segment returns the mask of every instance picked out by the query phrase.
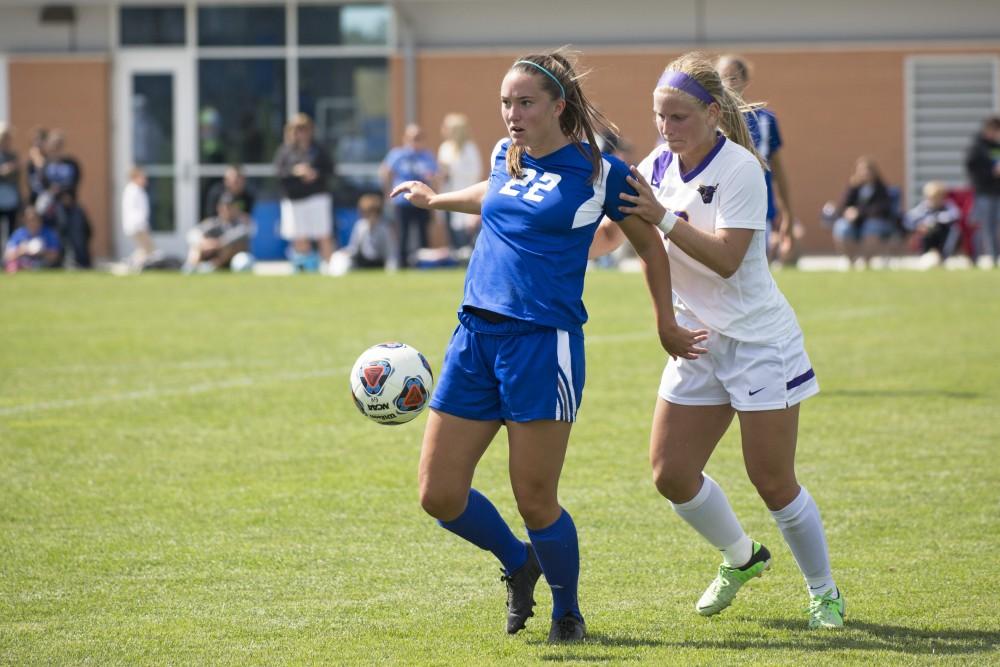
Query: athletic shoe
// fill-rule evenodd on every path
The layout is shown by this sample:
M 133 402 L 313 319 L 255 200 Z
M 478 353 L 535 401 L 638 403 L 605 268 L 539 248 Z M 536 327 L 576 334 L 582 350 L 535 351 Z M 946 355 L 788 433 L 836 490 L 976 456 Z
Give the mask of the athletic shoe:
M 529 542 L 527 547 L 527 561 L 511 575 L 502 575 L 501 580 L 506 584 L 507 592 L 507 616 L 506 633 L 515 634 L 525 627 L 525 623 L 528 618 L 534 615 L 533 610 L 535 603 L 533 593 L 536 583 L 542 572 L 533 548 Z
M 747 564 L 739 568 L 734 568 L 723 564 L 719 566 L 718 574 L 695 605 L 698 613 L 704 616 L 712 616 L 722 611 L 730 605 L 741 587 L 752 578 L 760 577 L 765 570 L 769 569 L 771 554 L 761 543 L 753 542 L 753 554 Z
M 560 643 L 575 642 L 583 640 L 586 636 L 586 627 L 584 621 L 571 613 L 568 613 L 561 618 L 553 620 L 548 638 L 548 643 Z
M 821 596 L 811 596 L 808 611 L 809 612 L 809 629 L 834 628 L 843 627 L 846 613 L 846 603 L 843 595 L 837 590 L 838 598 L 832 598 L 835 591 L 829 591 Z

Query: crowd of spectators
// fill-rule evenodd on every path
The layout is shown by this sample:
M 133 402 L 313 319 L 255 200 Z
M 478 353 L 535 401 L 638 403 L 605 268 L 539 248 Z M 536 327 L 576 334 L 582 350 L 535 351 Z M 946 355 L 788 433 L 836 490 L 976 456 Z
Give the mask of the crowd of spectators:
M 0 124 L 0 236 L 4 241 L 5 268 L 8 272 L 62 266 L 86 269 L 91 267 L 90 241 L 91 227 L 87 214 L 79 199 L 79 187 L 83 171 L 77 160 L 66 151 L 66 135 L 60 130 L 34 129 L 25 167 L 28 188 L 25 202 L 20 187 L 21 163 L 13 145 L 13 131 L 7 124 Z M 40 254 L 28 251 L 38 247 L 39 240 L 45 247 Z M 17 261 L 10 261 L 8 257 L 16 257 Z
M 983 121 L 982 127 L 969 144 L 964 161 L 969 187 L 950 187 L 939 180 L 923 183 L 921 200 L 907 211 L 902 210 L 899 187 L 887 186 L 873 158 L 865 156 L 858 159 L 844 195 L 839 203 L 829 202 L 823 207 L 822 219 L 831 227 L 835 245 L 853 268 L 867 268 L 874 257 L 893 258 L 907 251 L 919 254 L 921 269 L 942 265 L 949 258 L 965 253 L 969 262 L 988 270 L 997 267 L 1000 256 L 1000 116 L 990 116 Z
M 463 214 L 435 217 L 399 197 L 389 200 L 386 195 L 402 181 L 420 180 L 440 191 L 459 190 L 483 179 L 483 156 L 470 137 L 467 116 L 453 112 L 444 117 L 437 154 L 428 148 L 423 128 L 413 123 L 405 128 L 400 145 L 390 150 L 378 169 L 382 192 L 359 192 L 357 216 L 346 246 L 334 253 L 336 234 L 332 194 L 335 165 L 325 148 L 314 140 L 312 119 L 299 113 L 287 123 L 284 142 L 273 158 L 281 192 L 280 235 L 290 244 L 289 256 L 296 271 L 320 271 L 338 275 L 352 269 L 393 269 L 417 266 L 430 253 L 459 261 L 468 259 L 480 224 L 479 216 Z M 937 181 L 924 183 L 921 202 L 904 212 L 899 189 L 885 182 L 874 157 L 859 157 L 842 198 L 825 204 L 821 218 L 831 229 L 835 247 L 854 268 L 867 268 L 875 257 L 894 257 L 909 251 L 920 255 L 926 267 L 934 266 L 963 251 L 984 268 L 994 268 L 1000 258 L 1000 115 L 987 118 L 967 149 L 965 166 L 971 188 L 963 192 Z M 62 267 L 91 268 L 91 224 L 78 195 L 84 169 L 67 150 L 67 138 L 60 129 L 34 128 L 24 160 L 15 151 L 13 129 L 0 121 L 0 241 L 6 272 Z M 190 229 L 186 261 L 169 264 L 193 273 L 227 268 L 236 255 L 249 252 L 254 226 L 251 214 L 256 200 L 240 165 L 230 165 L 205 194 L 202 222 Z M 121 228 L 133 247 L 126 264 L 134 271 L 150 267 L 163 260 L 155 247 L 146 171 L 135 165 L 121 196 Z M 603 137 L 602 149 L 629 158 L 630 147 L 621 137 Z

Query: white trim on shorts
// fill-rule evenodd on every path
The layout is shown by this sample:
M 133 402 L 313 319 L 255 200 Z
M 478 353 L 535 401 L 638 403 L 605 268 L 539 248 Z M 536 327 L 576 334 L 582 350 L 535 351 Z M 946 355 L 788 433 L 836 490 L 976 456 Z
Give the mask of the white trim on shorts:
M 557 355 L 558 365 L 556 381 L 557 385 L 557 397 L 555 413 L 555 419 L 560 421 L 575 422 L 577 410 L 577 398 L 574 391 L 569 335 L 567 331 L 557 329 Z

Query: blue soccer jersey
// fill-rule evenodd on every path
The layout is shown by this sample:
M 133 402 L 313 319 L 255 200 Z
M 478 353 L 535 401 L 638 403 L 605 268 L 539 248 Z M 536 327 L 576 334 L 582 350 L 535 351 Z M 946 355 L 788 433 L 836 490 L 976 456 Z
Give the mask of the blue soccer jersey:
M 591 184 L 592 165 L 587 157 L 572 143 L 538 160 L 524 153 L 522 160 L 522 178 L 512 178 L 506 170 L 506 154 L 511 140 L 503 139 L 494 148 L 487 193 L 482 204 L 482 227 L 467 272 L 463 305 L 473 306 L 537 324 L 580 334 L 587 317 L 582 295 L 589 248 L 600 220 L 605 216 L 617 221 L 625 216 L 618 210 L 621 192 L 635 193 L 627 184 L 628 167 L 615 157 L 602 156 L 602 170 Z
M 776 117 L 773 112 L 765 108 L 761 108 L 751 111 L 745 112 L 744 115 L 755 147 L 758 153 L 765 161 L 770 162 L 771 156 L 783 145 Z M 774 197 L 771 171 L 767 170 L 765 174 L 765 181 L 767 188 L 768 207 L 767 212 L 767 221 L 773 220 L 776 214 L 776 209 Z

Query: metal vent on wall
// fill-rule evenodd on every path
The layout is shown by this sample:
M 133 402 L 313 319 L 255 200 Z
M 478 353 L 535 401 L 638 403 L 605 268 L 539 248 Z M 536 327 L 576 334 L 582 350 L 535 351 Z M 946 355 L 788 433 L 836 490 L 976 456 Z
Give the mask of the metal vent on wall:
M 986 117 L 997 112 L 1000 93 L 998 89 L 998 59 L 992 56 L 946 56 L 938 57 L 916 56 L 908 59 L 906 64 L 907 172 L 906 200 L 910 206 L 919 201 L 923 185 L 932 180 L 942 181 L 950 187 L 964 187 L 968 186 L 964 163 L 965 153 Z

